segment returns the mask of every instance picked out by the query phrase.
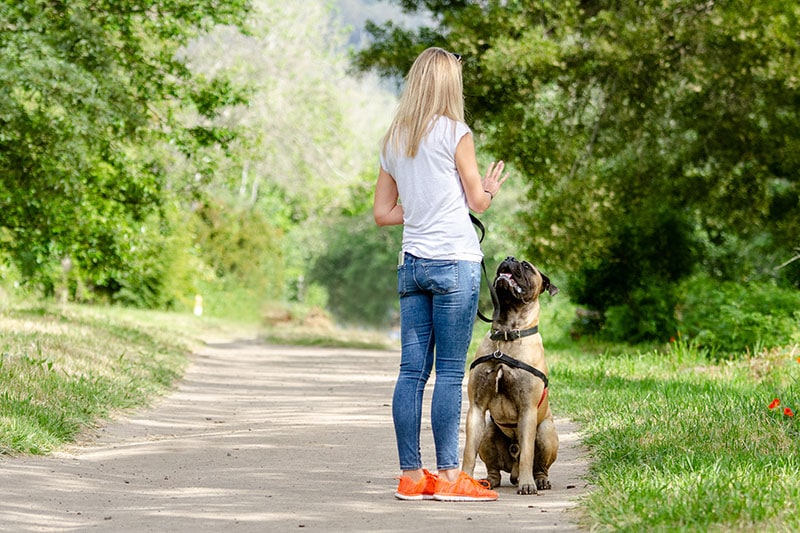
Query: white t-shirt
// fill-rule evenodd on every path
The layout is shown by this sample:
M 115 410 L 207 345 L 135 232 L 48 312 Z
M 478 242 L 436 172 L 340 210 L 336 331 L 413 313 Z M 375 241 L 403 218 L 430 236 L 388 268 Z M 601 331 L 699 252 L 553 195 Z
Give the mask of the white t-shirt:
M 444 117 L 437 117 L 430 133 L 421 143 L 416 157 L 408 158 L 402 151 L 396 155 L 389 144 L 385 153 L 381 153 L 380 161 L 382 168 L 390 174 L 396 182 L 404 214 L 404 224 L 402 250 L 420 258 L 465 260 L 480 262 L 483 256 L 477 235 L 470 220 L 467 200 L 455 162 L 456 147 L 463 136 L 472 131 L 466 124 Z

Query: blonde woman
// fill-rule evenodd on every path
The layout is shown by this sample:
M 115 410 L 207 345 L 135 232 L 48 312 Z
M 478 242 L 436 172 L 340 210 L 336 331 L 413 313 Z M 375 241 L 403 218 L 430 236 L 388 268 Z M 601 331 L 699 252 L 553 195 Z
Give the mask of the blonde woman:
M 473 137 L 464 120 L 463 91 L 460 56 L 438 48 L 428 48 L 417 57 L 408 74 L 395 116 L 383 140 L 373 208 L 374 219 L 379 226 L 404 224 L 403 239 L 398 270 L 398 291 L 400 299 L 402 348 L 400 370 L 393 394 L 392 412 L 402 474 L 395 496 L 403 500 L 485 501 L 498 499 L 496 493 L 458 469 L 458 443 L 465 362 L 478 302 L 482 254 L 477 236 L 469 218 L 469 210 L 481 213 L 488 209 L 507 176 L 503 174 L 504 163 L 491 164 L 483 177 L 478 168 Z M 420 439 L 423 392 L 435 364 L 436 376 L 432 399 L 431 418 L 438 473 L 434 474 L 422 467 Z

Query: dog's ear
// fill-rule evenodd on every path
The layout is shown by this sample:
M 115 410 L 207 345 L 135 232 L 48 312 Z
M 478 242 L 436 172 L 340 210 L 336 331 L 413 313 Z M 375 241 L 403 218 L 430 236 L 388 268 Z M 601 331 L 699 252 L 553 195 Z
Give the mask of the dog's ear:
M 555 296 L 559 291 L 558 287 L 552 284 L 548 276 L 540 272 L 542 279 L 542 283 L 541 292 L 547 290 L 550 296 Z

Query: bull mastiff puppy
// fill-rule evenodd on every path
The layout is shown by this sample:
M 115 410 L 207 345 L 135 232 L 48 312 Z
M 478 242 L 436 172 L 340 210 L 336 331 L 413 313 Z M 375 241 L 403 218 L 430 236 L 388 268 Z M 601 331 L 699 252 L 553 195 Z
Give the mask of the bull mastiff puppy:
M 466 424 L 466 440 L 463 458 L 463 470 L 472 477 L 478 453 L 487 466 L 488 480 L 493 488 L 500 484 L 500 470 L 511 472 L 512 485 L 518 483 L 518 494 L 536 494 L 538 490 L 550 489 L 549 468 L 557 458 L 558 440 L 547 395 L 547 368 L 541 336 L 538 331 L 539 315 L 539 296 L 546 290 L 552 297 L 559 289 L 551 284 L 549 278 L 528 262 L 509 257 L 499 265 L 493 285 L 497 296 L 497 304 L 491 329 L 481 343 L 471 367 L 468 384 L 469 407 Z

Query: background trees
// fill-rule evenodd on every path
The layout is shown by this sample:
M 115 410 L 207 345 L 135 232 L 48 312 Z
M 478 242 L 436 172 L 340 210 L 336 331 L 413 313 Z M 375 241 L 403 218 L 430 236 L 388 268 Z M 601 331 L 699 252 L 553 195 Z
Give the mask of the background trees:
M 204 295 L 207 313 L 257 314 L 264 300 L 287 300 L 302 294 L 324 304 L 324 291 L 304 286 L 308 270 L 325 247 L 323 231 L 365 195 L 374 172 L 375 144 L 383 125 L 374 117 L 388 117 L 394 98 L 371 77 L 357 79 L 347 75 L 346 36 L 327 3 L 262 0 L 251 2 L 99 2 L 86 0 L 75 2 L 4 2 L 0 8 L 3 94 L 0 109 L 0 274 L 32 290 L 87 301 L 100 299 L 149 307 L 191 307 L 196 292 Z
M 0 77 L 3 81 L 0 115 L 0 246 L 18 267 L 24 280 L 41 282 L 48 292 L 60 278 L 62 261 L 68 262 L 95 290 L 116 293 L 122 280 L 114 272 L 129 268 L 142 233 L 159 227 L 150 217 L 163 218 L 170 182 L 163 160 L 145 148 L 167 142 L 188 157 L 200 146 L 225 142 L 230 135 L 214 127 L 190 126 L 181 120 L 180 109 L 192 109 L 203 117 L 213 118 L 221 105 L 238 99 L 225 80 L 194 77 L 177 57 L 177 50 L 199 32 L 217 23 L 241 23 L 249 2 L 113 1 L 78 0 L 67 2 L 4 1 L 0 6 Z
M 371 76 L 351 76 L 346 34 L 328 3 L 260 0 L 228 2 L 90 1 L 68 2 L 4 2 L 0 4 L 0 276 L 32 290 L 83 301 L 104 300 L 149 307 L 191 307 L 196 293 L 204 295 L 207 313 L 256 314 L 265 299 L 327 305 L 341 321 L 385 323 L 395 306 L 393 271 L 400 232 L 375 229 L 369 211 L 380 137 L 391 117 L 395 96 Z M 395 23 L 369 26 L 373 43 L 353 55 L 357 69 L 375 71 L 397 83 L 421 48 L 437 44 L 463 54 L 467 109 L 482 152 L 511 161 L 515 174 L 484 219 L 490 230 L 483 247 L 490 267 L 509 253 L 522 253 L 555 278 L 572 300 L 599 313 L 600 321 L 588 325 L 620 340 L 667 339 L 679 329 L 711 339 L 704 326 L 731 322 L 746 313 L 750 322 L 772 322 L 733 306 L 717 317 L 701 304 L 734 287 L 770 302 L 781 332 L 795 317 L 793 299 L 800 281 L 800 261 L 788 262 L 800 244 L 797 6 L 776 0 L 757 0 L 746 5 L 682 0 L 607 6 L 593 1 L 397 1 L 390 4 L 407 9 L 411 30 Z M 767 299 L 764 292 L 785 290 L 791 295 Z M 708 323 L 687 325 L 702 315 Z
M 429 10 L 434 27 L 409 30 L 387 24 L 369 28 L 377 42 L 358 56 L 360 68 L 401 75 L 422 47 L 441 45 L 467 56 L 464 69 L 468 108 L 475 128 L 486 135 L 486 146 L 497 153 L 508 153 L 528 184 L 527 201 L 520 209 L 526 253 L 540 263 L 560 269 L 568 276 L 571 298 L 604 314 L 606 330 L 623 339 L 668 338 L 678 327 L 682 297 L 681 281 L 700 270 L 715 278 L 741 282 L 771 280 L 797 288 L 800 284 L 800 265 L 775 270 L 800 242 L 800 151 L 798 53 L 799 7 L 784 2 L 764 0 L 743 4 L 675 0 L 657 3 L 641 2 L 606 5 L 596 2 L 471 2 L 399 1 L 408 10 Z

